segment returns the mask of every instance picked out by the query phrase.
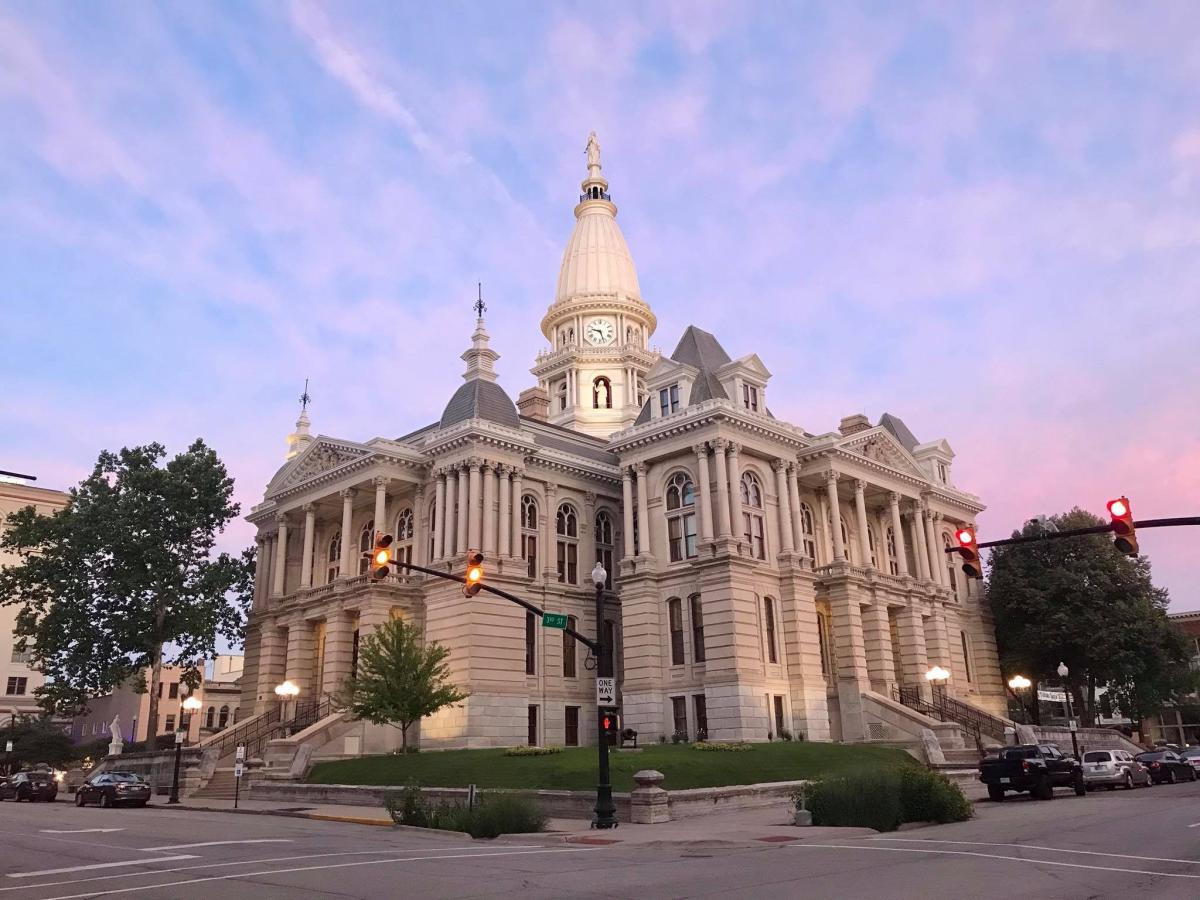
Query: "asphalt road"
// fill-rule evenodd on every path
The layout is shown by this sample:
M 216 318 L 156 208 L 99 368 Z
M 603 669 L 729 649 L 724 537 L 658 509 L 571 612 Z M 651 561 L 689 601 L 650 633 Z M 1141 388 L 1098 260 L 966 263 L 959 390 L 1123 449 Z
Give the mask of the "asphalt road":
M 984 803 L 972 822 L 867 837 L 797 831 L 805 839 L 792 843 L 601 845 L 569 845 L 530 841 L 478 842 L 365 826 L 277 817 L 148 808 L 144 810 L 77 809 L 68 804 L 0 804 L 0 900 L 101 897 L 222 898 L 382 897 L 663 898 L 720 896 L 726 898 L 1025 898 L 1192 898 L 1200 896 L 1200 783 L 1076 797 L 1063 792 L 1051 803 L 1017 798 L 1001 804 Z

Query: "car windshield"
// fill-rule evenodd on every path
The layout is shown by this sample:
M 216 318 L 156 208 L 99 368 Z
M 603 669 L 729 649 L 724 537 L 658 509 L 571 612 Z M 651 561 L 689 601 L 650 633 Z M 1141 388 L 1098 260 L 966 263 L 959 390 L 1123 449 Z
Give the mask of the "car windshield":
M 1085 753 L 1083 757 L 1083 762 L 1089 762 L 1093 763 L 1104 762 L 1109 762 L 1112 758 L 1110 753 L 1106 751 L 1095 751 Z
M 1135 758 L 1139 761 L 1153 761 L 1160 760 L 1166 757 L 1166 753 L 1162 752 L 1149 752 L 1140 754 Z
M 1182 758 L 1188 759 L 1200 757 L 1200 747 L 1192 747 L 1179 753 Z
M 1037 749 L 1034 747 L 1018 747 L 1004 750 L 1002 759 L 1013 760 L 1031 758 L 1037 758 Z
M 109 777 L 113 782 L 124 783 L 137 783 L 139 780 L 138 776 L 131 773 L 109 773 Z

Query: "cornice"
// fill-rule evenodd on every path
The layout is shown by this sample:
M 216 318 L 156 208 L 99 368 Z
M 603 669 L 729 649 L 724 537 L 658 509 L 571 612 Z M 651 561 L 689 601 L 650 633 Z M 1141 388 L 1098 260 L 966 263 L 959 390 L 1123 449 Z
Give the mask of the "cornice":
M 580 344 L 574 344 L 557 350 L 540 352 L 536 358 L 535 364 L 530 373 L 539 378 L 551 374 L 584 358 L 590 363 L 602 362 L 625 363 L 633 362 L 650 369 L 657 363 L 661 356 L 659 351 L 645 348 L 632 344 L 617 344 L 601 347 L 593 347 Z
M 683 435 L 714 422 L 725 423 L 744 434 L 755 435 L 779 442 L 797 451 L 808 447 L 809 442 L 800 428 L 761 413 L 755 413 L 742 409 L 729 400 L 711 399 L 687 408 L 677 413 L 615 433 L 610 439 L 609 449 L 614 452 L 630 451 L 652 445 L 668 437 Z
M 539 448 L 535 441 L 525 431 L 508 427 L 482 419 L 471 419 L 455 425 L 450 428 L 433 432 L 427 439 L 421 451 L 428 456 L 433 456 L 465 446 L 481 443 L 511 452 L 527 455 L 538 452 Z

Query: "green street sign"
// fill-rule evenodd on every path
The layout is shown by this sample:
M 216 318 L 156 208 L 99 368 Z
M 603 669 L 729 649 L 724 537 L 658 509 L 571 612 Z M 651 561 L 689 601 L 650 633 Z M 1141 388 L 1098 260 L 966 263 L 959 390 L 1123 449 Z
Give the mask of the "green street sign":
M 565 614 L 549 613 L 544 613 L 542 619 L 542 627 L 564 629 L 568 626 L 568 618 Z

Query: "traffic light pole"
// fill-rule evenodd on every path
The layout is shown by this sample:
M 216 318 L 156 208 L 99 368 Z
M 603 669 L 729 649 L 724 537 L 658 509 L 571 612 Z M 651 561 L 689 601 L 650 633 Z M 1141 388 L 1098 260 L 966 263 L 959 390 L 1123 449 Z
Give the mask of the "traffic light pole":
M 1111 523 L 1103 525 L 1057 532 L 1046 532 L 1036 535 L 1018 537 L 977 543 L 979 549 L 1031 543 L 1048 540 L 1061 539 L 1084 535 L 1109 533 L 1114 530 Z M 1137 529 L 1149 528 L 1200 525 L 1200 516 L 1195 517 L 1179 517 L 1143 520 L 1134 523 Z M 947 547 L 944 552 L 948 554 L 958 554 L 959 547 Z
M 598 702 L 597 707 L 598 770 L 597 796 L 592 827 L 598 829 L 614 828 L 618 826 L 610 779 L 608 735 L 604 726 L 605 712 Z M 596 584 L 595 608 L 597 643 L 595 651 L 597 662 L 597 672 L 599 677 L 613 677 L 611 658 L 604 653 L 604 583 Z

